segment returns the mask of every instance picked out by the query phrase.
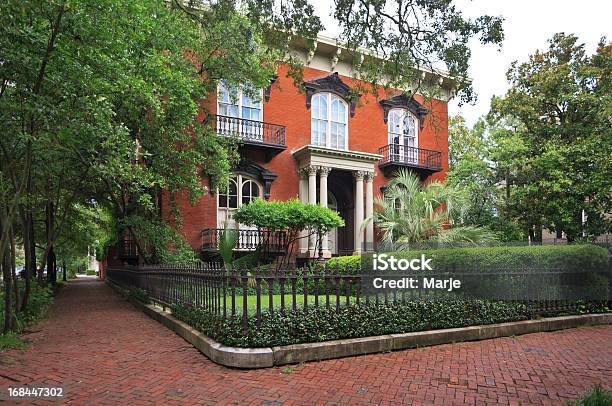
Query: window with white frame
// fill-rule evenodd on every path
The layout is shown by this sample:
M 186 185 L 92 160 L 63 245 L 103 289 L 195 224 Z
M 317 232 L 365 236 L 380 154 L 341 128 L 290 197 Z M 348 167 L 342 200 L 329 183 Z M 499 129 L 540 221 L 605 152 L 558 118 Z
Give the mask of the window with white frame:
M 343 99 L 336 95 L 331 93 L 318 93 L 312 97 L 311 108 L 311 143 L 315 145 L 344 150 L 348 149 L 348 105 Z
M 418 161 L 418 127 L 419 129 L 418 119 L 411 113 L 404 109 L 393 109 L 389 112 L 388 119 L 388 138 L 391 150 L 390 152 L 395 160 L 400 160 L 413 163 Z
M 227 190 L 218 192 L 217 219 L 218 227 L 223 229 L 226 225 L 230 228 L 236 228 L 237 224 L 233 221 L 233 212 L 242 205 L 250 203 L 253 200 L 262 196 L 262 188 L 260 184 L 254 180 L 238 173 L 235 177 L 230 178 Z M 248 228 L 240 225 L 240 229 Z
M 254 141 L 263 141 L 263 127 L 260 123 L 263 117 L 262 110 L 262 90 L 247 86 L 237 87 L 231 86 L 224 81 L 219 82 L 217 113 L 218 111 L 217 128 L 219 134 L 226 135 L 236 135 Z

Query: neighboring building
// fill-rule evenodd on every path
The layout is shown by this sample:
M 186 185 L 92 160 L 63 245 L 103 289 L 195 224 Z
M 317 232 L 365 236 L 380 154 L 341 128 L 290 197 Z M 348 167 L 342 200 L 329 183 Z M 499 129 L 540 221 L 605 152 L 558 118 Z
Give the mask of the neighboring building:
M 232 222 L 232 211 L 256 198 L 279 200 L 298 198 L 305 202 L 321 204 L 338 211 L 345 220 L 346 226 L 333 231 L 324 242 L 324 256 L 351 254 L 371 245 L 375 237 L 372 222 L 361 232 L 363 220 L 373 214 L 373 200 L 387 183 L 394 170 L 401 167 L 412 169 L 424 180 L 445 178 L 448 167 L 448 118 L 447 103 L 452 93 L 453 80 L 437 73 L 423 72 L 424 81 L 439 91 L 440 97 L 426 103 L 417 95 L 414 99 L 399 92 L 387 92 L 381 87 L 377 98 L 371 94 L 361 96 L 356 100 L 349 97 L 358 80 L 353 77 L 351 66 L 343 60 L 345 51 L 337 46 L 333 40 L 319 38 L 315 52 L 297 49 L 303 55 L 305 92 L 301 92 L 286 75 L 286 67 L 280 67 L 276 80 L 268 87 L 261 90 L 261 101 L 253 100 L 240 92 L 237 102 L 232 101 L 222 84 L 216 97 L 207 99 L 209 111 L 216 111 L 217 117 L 212 120 L 220 136 L 237 134 L 242 140 L 240 164 L 236 167 L 227 194 L 212 190 L 192 207 L 186 195 L 176 197 L 183 217 L 181 231 L 191 246 L 205 257 L 216 251 L 218 234 L 226 222 L 240 228 L 239 250 L 251 250 L 262 237 L 257 231 Z M 317 256 L 313 244 L 303 240 L 298 250 L 298 257 Z M 165 193 L 162 200 L 162 215 L 170 218 L 168 197 Z

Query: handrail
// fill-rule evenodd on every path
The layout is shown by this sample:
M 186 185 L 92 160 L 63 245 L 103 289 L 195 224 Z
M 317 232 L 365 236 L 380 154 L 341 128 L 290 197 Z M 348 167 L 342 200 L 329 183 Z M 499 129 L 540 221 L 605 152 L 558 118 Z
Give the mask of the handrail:
M 257 143 L 280 147 L 286 147 L 286 127 L 284 126 L 260 121 L 221 115 L 211 115 L 209 121 L 215 126 L 218 135 L 230 137 L 235 136 L 243 141 L 251 143 Z
M 381 165 L 388 164 L 397 164 L 428 169 L 436 171 L 442 170 L 442 155 L 440 151 L 437 151 L 414 147 L 407 146 L 399 144 L 390 144 L 380 148 L 378 153 L 383 156 L 380 162 Z

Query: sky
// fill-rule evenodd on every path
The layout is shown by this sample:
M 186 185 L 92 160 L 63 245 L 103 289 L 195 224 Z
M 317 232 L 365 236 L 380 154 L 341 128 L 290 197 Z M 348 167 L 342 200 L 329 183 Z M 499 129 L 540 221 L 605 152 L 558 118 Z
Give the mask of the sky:
M 465 16 L 472 17 L 486 14 L 505 17 L 504 25 L 505 39 L 501 49 L 495 46 L 482 46 L 476 39 L 470 43 L 472 54 L 469 74 L 473 81 L 473 86 L 478 96 L 477 103 L 459 106 L 457 99 L 449 103 L 449 114 L 453 115 L 460 114 L 464 116 L 468 124 L 472 125 L 479 117 L 488 113 L 492 95 L 503 95 L 507 89 L 506 73 L 513 60 L 524 61 L 537 49 L 546 49 L 548 39 L 558 32 L 572 33 L 578 36 L 579 40 L 586 44 L 587 53 L 593 53 L 601 36 L 607 36 L 608 40 L 612 40 L 612 1 L 598 0 L 582 0 L 578 1 L 558 0 L 457 0 L 455 3 Z M 334 28 L 333 20 L 330 16 L 332 0 L 310 0 L 315 7 L 317 14 L 321 17 L 326 28 L 324 35 L 335 37 L 337 33 Z

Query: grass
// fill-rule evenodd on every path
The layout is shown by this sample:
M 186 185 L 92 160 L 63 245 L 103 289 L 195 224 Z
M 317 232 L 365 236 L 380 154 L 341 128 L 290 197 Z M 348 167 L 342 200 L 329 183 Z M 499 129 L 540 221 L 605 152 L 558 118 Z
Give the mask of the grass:
M 595 387 L 581 397 L 574 401 L 567 402 L 566 405 L 569 406 L 608 406 L 612 405 L 612 391 L 603 389 L 601 386 L 597 385 Z
M 21 340 L 14 332 L 10 332 L 6 334 L 0 335 L 0 351 L 10 349 L 23 349 L 26 347 L 26 343 Z

